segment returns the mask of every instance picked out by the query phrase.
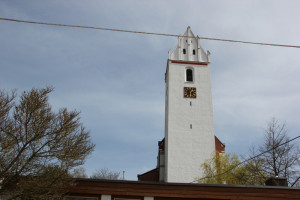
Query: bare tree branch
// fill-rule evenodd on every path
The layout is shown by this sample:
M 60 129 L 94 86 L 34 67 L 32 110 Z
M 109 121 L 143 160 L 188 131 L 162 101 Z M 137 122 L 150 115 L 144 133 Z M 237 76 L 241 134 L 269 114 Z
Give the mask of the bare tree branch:
M 269 176 L 278 176 L 287 178 L 290 186 L 294 186 L 299 182 L 300 164 L 299 166 L 300 156 L 300 152 L 298 147 L 295 143 L 289 142 L 289 137 L 288 137 L 285 123 L 280 124 L 276 118 L 272 118 L 268 124 L 265 130 L 265 136 L 264 143 L 258 146 L 257 151 L 258 153 L 267 152 L 255 159 L 258 160 L 262 160 L 263 163 L 260 169 L 256 169 L 261 171 Z M 253 152 L 250 154 L 254 155 L 257 154 Z M 277 146 L 280 144 L 285 144 L 283 145 Z M 266 150 L 270 149 L 270 151 Z
M 53 112 L 48 102 L 48 94 L 53 91 L 53 87 L 48 87 L 41 89 L 33 89 L 27 92 L 22 93 L 19 103 L 15 102 L 15 93 L 10 94 L 0 91 L 0 179 L 3 180 L 1 186 L 0 195 L 5 193 L 9 197 L 34 197 L 57 193 L 62 187 L 61 183 L 69 183 L 70 178 L 69 171 L 82 164 L 86 158 L 94 149 L 94 144 L 91 143 L 89 134 L 80 122 L 79 112 L 75 111 L 69 111 L 65 108 L 60 109 L 57 113 Z

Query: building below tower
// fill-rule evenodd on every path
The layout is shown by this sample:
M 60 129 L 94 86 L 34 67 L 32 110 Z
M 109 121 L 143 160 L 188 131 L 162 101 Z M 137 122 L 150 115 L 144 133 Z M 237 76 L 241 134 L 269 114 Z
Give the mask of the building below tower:
M 156 168 L 142 174 L 140 174 L 136 177 L 138 177 L 138 181 L 142 181 L 159 182 L 165 182 L 164 177 L 165 165 L 164 167 L 165 159 L 165 138 L 158 142 L 158 149 L 157 164 Z M 223 144 L 215 135 L 215 150 L 217 154 L 221 153 L 225 153 L 225 144 Z M 200 164 L 199 167 L 201 167 Z

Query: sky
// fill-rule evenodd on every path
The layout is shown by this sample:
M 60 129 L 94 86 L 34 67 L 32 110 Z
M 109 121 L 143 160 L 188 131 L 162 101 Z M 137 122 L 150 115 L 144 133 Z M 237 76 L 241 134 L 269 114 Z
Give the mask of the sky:
M 49 100 L 54 112 L 63 107 L 81 112 L 81 121 L 90 133 L 92 141 L 96 144 L 95 150 L 88 158 L 84 166 L 88 175 L 99 169 L 105 168 L 123 173 L 126 180 L 136 180 L 138 175 L 156 167 L 157 142 L 164 137 L 164 102 L 165 89 L 164 76 L 169 50 L 173 50 L 177 44 L 177 37 L 170 37 L 127 33 L 20 23 L 0 20 L 0 89 L 8 91 L 16 89 L 19 94 L 32 88 L 55 87 L 54 91 L 50 94 Z M 230 0 L 224 1 L 212 0 L 208 1 L 194 0 L 181 1 L 177 0 L 45 0 L 0 0 L 0 17 L 61 24 L 77 25 L 173 34 L 183 34 L 189 25 L 195 36 L 292 45 L 300 45 L 300 28 L 299 24 L 300 14 L 300 0 Z M 290 139 L 299 135 L 300 104 L 300 85 L 299 81 L 300 67 L 300 49 L 234 43 L 206 40 L 200 40 L 201 46 L 211 52 L 211 76 L 215 134 L 226 146 L 226 152 L 247 156 L 250 146 L 261 144 L 264 138 L 264 130 L 272 117 L 277 118 L 281 124 L 285 122 Z

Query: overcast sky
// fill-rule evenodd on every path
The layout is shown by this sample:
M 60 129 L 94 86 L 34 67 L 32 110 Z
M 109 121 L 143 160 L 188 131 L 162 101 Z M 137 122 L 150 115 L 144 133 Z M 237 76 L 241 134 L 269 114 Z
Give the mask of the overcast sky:
M 169 50 L 176 48 L 178 38 L 96 30 L 28 24 L 4 21 L 0 21 L 0 88 L 9 91 L 16 88 L 20 93 L 33 87 L 40 88 L 52 85 L 55 89 L 50 96 L 50 102 L 54 110 L 64 107 L 80 111 L 83 124 L 89 130 L 96 147 L 84 166 L 90 176 L 96 169 L 107 168 L 116 171 L 125 171 L 125 179 L 136 180 L 136 175 L 156 167 L 157 142 L 164 137 L 164 76 Z M 194 34 L 199 36 L 259 42 L 300 45 L 300 0 L 253 0 L 249 1 L 233 0 L 222 1 L 212 0 L 208 1 L 156 0 L 147 1 L 137 0 L 25 0 L 0 0 L 0 17 L 45 22 L 174 34 L 183 34 L 189 25 Z M 286 124 L 290 138 L 299 136 L 300 100 L 300 49 L 240 44 L 215 41 L 201 40 L 202 47 L 211 52 L 211 74 L 215 133 L 226 145 L 226 152 L 234 152 L 240 155 L 247 155 L 249 146 L 259 144 L 263 139 L 264 129 L 271 116 Z

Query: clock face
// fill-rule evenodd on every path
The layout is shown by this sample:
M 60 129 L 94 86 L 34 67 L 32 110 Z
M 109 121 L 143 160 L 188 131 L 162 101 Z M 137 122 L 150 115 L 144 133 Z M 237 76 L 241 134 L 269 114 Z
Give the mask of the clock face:
M 196 88 L 194 87 L 184 87 L 184 97 L 187 98 L 196 98 Z

